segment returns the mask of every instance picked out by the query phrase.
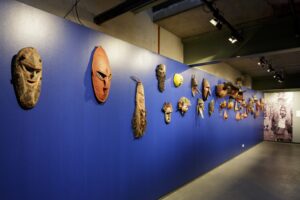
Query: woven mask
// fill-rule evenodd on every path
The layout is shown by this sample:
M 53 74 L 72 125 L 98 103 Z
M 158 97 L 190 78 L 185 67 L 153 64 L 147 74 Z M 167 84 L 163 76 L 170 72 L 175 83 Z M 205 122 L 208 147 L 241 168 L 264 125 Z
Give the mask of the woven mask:
M 172 104 L 169 102 L 165 102 L 163 106 L 162 112 L 163 110 L 165 118 L 165 123 L 168 124 L 171 122 L 171 115 L 173 111 Z
M 179 101 L 178 102 L 178 110 L 180 111 L 181 115 L 184 115 L 188 110 L 188 109 L 191 105 L 190 100 L 185 97 L 181 97 Z
M 16 96 L 22 108 L 26 109 L 30 109 L 34 107 L 39 99 L 41 87 L 42 73 L 42 61 L 40 56 L 36 49 L 31 47 L 27 47 L 20 50 L 16 56 L 13 65 L 12 70 L 13 78 L 12 78 L 15 90 Z
M 166 71 L 166 66 L 163 64 L 161 64 L 157 66 L 156 69 L 156 75 L 158 82 L 158 88 L 160 92 L 163 92 L 165 88 Z
M 132 127 L 134 134 L 134 136 L 135 138 L 139 138 L 143 136 L 146 129 L 147 124 L 146 113 L 145 100 L 144 89 L 143 85 L 141 81 L 136 79 L 137 84 L 136 85 L 135 107 L 134 116 L 133 114 L 132 123 Z
M 211 93 L 210 85 L 207 79 L 203 79 L 202 86 L 202 92 L 203 100 L 206 101 L 208 97 L 209 95 L 210 97 Z
M 111 82 L 112 76 L 111 69 L 110 67 L 108 58 L 103 48 L 101 47 L 96 47 L 94 52 L 92 64 L 92 81 L 93 85 L 94 93 L 96 97 L 99 102 L 104 103 L 108 97 L 110 89 Z
M 175 87 L 177 87 L 181 86 L 183 82 L 183 78 L 181 74 L 178 74 L 176 73 L 173 78 L 173 80 Z

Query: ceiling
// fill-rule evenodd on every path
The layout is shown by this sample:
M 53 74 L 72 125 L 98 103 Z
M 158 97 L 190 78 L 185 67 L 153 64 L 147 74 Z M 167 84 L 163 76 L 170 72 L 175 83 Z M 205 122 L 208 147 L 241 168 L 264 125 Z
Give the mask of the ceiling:
M 275 53 L 271 55 L 264 55 L 265 58 L 270 62 L 272 66 L 276 71 L 280 71 L 282 70 L 288 75 L 296 73 L 300 73 L 300 50 L 295 50 L 295 51 Z M 266 69 L 259 66 L 258 64 L 260 57 L 261 56 L 254 56 L 256 57 L 238 58 L 237 58 L 225 61 L 223 61 L 238 70 L 244 74 L 248 74 L 252 77 L 257 77 L 270 76 L 270 74 Z

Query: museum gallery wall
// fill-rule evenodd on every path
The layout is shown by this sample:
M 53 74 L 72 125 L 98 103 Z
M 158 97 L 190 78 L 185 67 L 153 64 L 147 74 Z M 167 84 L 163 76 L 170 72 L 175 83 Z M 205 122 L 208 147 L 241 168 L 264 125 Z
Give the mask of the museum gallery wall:
M 156 199 L 170 192 L 220 164 L 262 141 L 263 117 L 262 113 L 249 110 L 247 118 L 237 110 L 242 105 L 233 105 L 228 96 L 221 98 L 216 97 L 216 85 L 225 81 L 201 71 L 103 34 L 78 25 L 15 1 L 0 0 L 0 7 L 0 102 L 1 107 L 0 152 L 1 199 L 124 199 Z M 263 98 L 261 93 L 244 88 L 244 99 Z M 27 75 L 20 79 L 20 65 Z M 97 63 L 104 63 L 104 68 L 98 66 Z M 22 51 L 25 47 L 35 47 Z

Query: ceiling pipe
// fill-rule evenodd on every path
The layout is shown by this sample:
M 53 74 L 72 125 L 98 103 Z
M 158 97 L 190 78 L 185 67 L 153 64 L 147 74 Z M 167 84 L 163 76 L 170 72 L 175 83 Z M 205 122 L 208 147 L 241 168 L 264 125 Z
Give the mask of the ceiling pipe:
M 158 0 L 127 0 L 120 4 L 119 4 L 112 8 L 99 14 L 94 17 L 94 24 L 95 22 L 98 26 L 99 25 L 109 20 L 127 12 L 150 4 L 155 2 Z

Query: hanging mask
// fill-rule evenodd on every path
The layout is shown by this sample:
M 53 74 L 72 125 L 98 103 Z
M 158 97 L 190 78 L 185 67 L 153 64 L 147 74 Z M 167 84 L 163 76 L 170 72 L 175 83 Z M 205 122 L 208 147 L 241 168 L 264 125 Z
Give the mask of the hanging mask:
M 203 120 L 204 116 L 204 101 L 200 98 L 198 98 L 197 109 L 198 116 L 199 114 Z
M 227 120 L 228 119 L 228 115 L 226 110 L 224 110 L 223 119 Z
M 185 97 L 181 97 L 179 101 L 178 102 L 178 110 L 180 111 L 181 115 L 184 115 L 188 110 L 188 109 L 191 105 L 190 100 Z
M 214 104 L 215 104 L 214 100 L 211 100 L 209 104 L 209 116 L 211 116 L 214 111 Z
M 220 103 L 220 109 L 222 109 L 226 108 L 227 104 L 226 100 L 224 100 L 224 101 Z
M 210 96 L 211 94 L 210 85 L 207 79 L 204 78 L 202 84 L 202 92 L 203 100 L 206 101 L 209 95 Z
M 234 106 L 234 101 L 231 99 L 229 99 L 227 107 L 230 111 L 231 108 L 232 110 Z
M 161 64 L 157 66 L 156 69 L 156 75 L 158 82 L 158 88 L 160 92 L 163 92 L 165 88 L 166 71 L 166 66 L 163 64 Z
M 15 56 L 13 65 L 12 70 L 13 77 L 12 78 L 13 83 L 17 99 L 22 108 L 26 109 L 30 109 L 34 107 L 39 99 L 41 87 L 42 77 L 42 61 L 40 56 L 36 49 L 31 47 L 27 47 L 20 50 L 16 56 Z
M 238 121 L 240 121 L 241 120 L 241 116 L 240 112 L 236 112 L 235 120 L 236 119 Z
M 169 102 L 165 102 L 163 106 L 162 112 L 163 110 L 165 118 L 165 123 L 168 124 L 171 122 L 171 115 L 173 111 L 172 104 Z
M 108 58 L 103 48 L 101 47 L 96 47 L 94 52 L 92 64 L 92 80 L 94 92 L 96 97 L 99 102 L 104 103 L 108 97 L 110 90 L 111 81 L 112 77 L 111 69 L 110 67 Z
M 144 89 L 143 85 L 141 81 L 133 77 L 131 78 L 137 82 L 136 88 L 135 107 L 134 115 L 132 121 L 132 126 L 135 138 L 139 138 L 143 136 L 146 128 L 147 123 L 146 116 L 145 100 Z
M 227 89 L 224 84 L 218 84 L 216 87 L 216 95 L 220 98 L 224 98 L 227 94 Z
M 176 73 L 173 78 L 173 80 L 175 87 L 178 87 L 182 85 L 183 83 L 183 78 L 181 74 L 178 74 Z
M 192 75 L 191 83 L 192 91 L 192 95 L 193 97 L 197 94 L 199 93 L 198 87 L 198 83 L 196 77 L 195 79 L 195 75 Z

